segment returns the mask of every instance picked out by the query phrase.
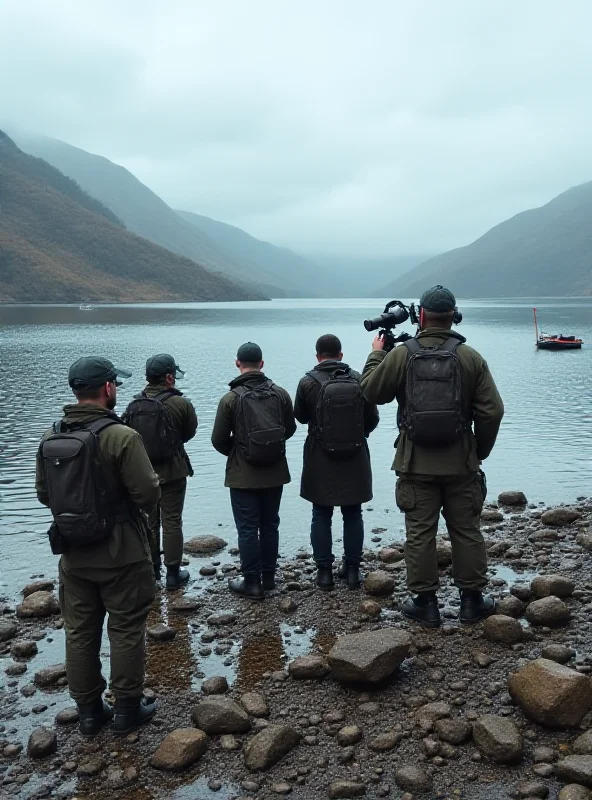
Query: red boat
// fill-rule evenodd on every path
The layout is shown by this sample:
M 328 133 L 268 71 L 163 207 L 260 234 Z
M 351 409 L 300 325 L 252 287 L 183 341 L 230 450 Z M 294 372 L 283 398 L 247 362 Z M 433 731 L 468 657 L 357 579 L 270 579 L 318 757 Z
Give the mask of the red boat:
M 575 336 L 566 336 L 562 334 L 554 335 L 549 335 L 542 332 L 539 335 L 536 312 L 536 308 L 533 308 L 536 340 L 536 348 L 542 350 L 554 350 L 552 351 L 581 349 L 583 341 Z

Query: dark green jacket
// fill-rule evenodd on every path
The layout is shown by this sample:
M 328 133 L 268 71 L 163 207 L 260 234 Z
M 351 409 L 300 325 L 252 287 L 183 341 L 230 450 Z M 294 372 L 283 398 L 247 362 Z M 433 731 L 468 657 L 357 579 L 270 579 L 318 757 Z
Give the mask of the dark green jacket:
M 300 423 L 309 425 L 308 435 L 304 445 L 301 496 L 312 503 L 329 506 L 341 506 L 365 503 L 372 499 L 372 474 L 369 450 L 366 441 L 363 448 L 351 458 L 343 459 L 331 458 L 322 447 L 315 434 L 315 428 L 318 398 L 321 387 L 320 383 L 306 374 L 299 383 L 294 404 L 296 418 Z M 364 402 L 364 431 L 366 438 L 377 426 L 380 419 L 376 405 Z M 348 365 L 334 360 L 326 360 L 316 365 L 313 371 L 334 373 L 339 369 L 349 369 Z M 360 374 L 350 369 L 351 376 L 361 379 Z
M 233 408 L 238 396 L 231 389 L 249 383 L 263 383 L 269 379 L 261 371 L 251 371 L 236 378 L 229 383 L 231 390 L 220 400 L 212 433 L 211 441 L 216 450 L 227 457 L 225 484 L 228 488 L 249 489 L 257 489 L 277 487 L 289 483 L 291 479 L 286 458 L 273 465 L 254 465 L 247 462 L 241 449 L 237 444 L 234 437 L 234 417 Z M 275 386 L 282 400 L 284 411 L 284 424 L 286 440 L 292 437 L 296 430 L 296 426 L 291 398 L 283 388 Z
M 150 557 L 146 526 L 139 512 L 148 513 L 157 505 L 160 498 L 159 482 L 146 453 L 140 435 L 122 423 L 105 428 L 99 435 L 99 452 L 107 470 L 121 489 L 121 509 L 130 508 L 129 519 L 121 521 L 115 524 L 112 534 L 105 542 L 88 547 L 70 550 L 62 556 L 64 565 L 71 568 L 118 567 L 137 562 Z M 63 419 L 67 423 L 89 423 L 103 416 L 119 417 L 99 406 L 73 404 L 65 406 Z M 36 467 L 36 489 L 38 500 L 44 505 L 49 505 L 43 460 L 38 451 Z M 53 434 L 53 427 L 44 434 L 42 442 Z
M 176 393 L 165 399 L 164 403 L 169 410 L 177 429 L 180 433 L 183 443 L 186 443 L 195 437 L 198 425 L 197 416 L 193 404 L 178 391 L 174 389 Z M 169 461 L 153 465 L 159 477 L 161 484 L 188 477 L 193 475 L 193 470 L 188 456 L 184 447 Z M 148 384 L 144 390 L 147 396 L 153 397 L 162 392 L 171 390 L 164 383 L 162 384 Z
M 472 414 L 473 430 L 457 442 L 447 447 L 431 448 L 413 444 L 403 430 L 398 440 L 393 469 L 400 473 L 410 473 L 430 475 L 460 475 L 478 471 L 480 462 L 488 457 L 495 443 L 504 411 L 503 403 L 486 362 L 477 352 L 464 343 L 464 338 L 454 331 L 431 328 L 419 333 L 418 340 L 422 346 L 434 346 L 442 343 L 449 337 L 456 337 L 463 343 L 455 350 L 461 363 L 465 407 Z M 362 385 L 365 399 L 380 405 L 396 400 L 400 405 L 404 403 L 404 397 L 408 350 L 401 344 L 386 355 L 383 351 L 373 351 L 368 358 L 362 375 Z

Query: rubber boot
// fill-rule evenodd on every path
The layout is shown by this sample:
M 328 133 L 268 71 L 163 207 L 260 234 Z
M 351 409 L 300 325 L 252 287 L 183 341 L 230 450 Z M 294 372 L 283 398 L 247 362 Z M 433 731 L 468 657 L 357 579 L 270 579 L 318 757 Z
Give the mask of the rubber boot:
M 166 588 L 171 591 L 179 589 L 189 581 L 190 575 L 189 571 L 185 569 L 181 569 L 178 567 L 168 567 L 167 565 Z
M 338 577 L 343 580 L 345 580 L 349 589 L 356 589 L 360 587 L 362 580 L 359 566 L 348 565 L 343 561 L 338 570 Z
M 275 577 L 275 572 L 262 572 L 262 583 L 264 591 L 271 591 L 276 588 Z
M 492 597 L 483 595 L 482 592 L 475 590 L 461 590 L 460 622 L 464 624 L 474 624 L 485 618 L 490 616 L 495 613 L 496 605 L 495 601 Z
M 426 627 L 435 628 L 440 626 L 441 621 L 436 592 L 427 592 L 419 594 L 413 598 L 408 598 L 404 603 L 402 607 L 402 612 L 404 616 Z
M 317 567 L 316 583 L 317 587 L 328 592 L 334 588 L 334 581 L 332 567 Z
M 98 734 L 102 727 L 113 718 L 113 709 L 102 697 L 97 699 L 94 703 L 77 705 L 79 714 L 79 727 L 81 735 L 89 737 Z
M 115 735 L 122 736 L 129 733 L 139 726 L 151 720 L 155 714 L 156 708 L 156 701 L 149 701 L 145 698 L 141 698 L 132 704 L 121 705 L 116 702 L 114 712 L 113 731 Z
M 229 588 L 233 593 L 252 600 L 264 600 L 264 591 L 261 579 L 257 576 L 244 576 L 235 578 L 229 579 L 228 584 Z

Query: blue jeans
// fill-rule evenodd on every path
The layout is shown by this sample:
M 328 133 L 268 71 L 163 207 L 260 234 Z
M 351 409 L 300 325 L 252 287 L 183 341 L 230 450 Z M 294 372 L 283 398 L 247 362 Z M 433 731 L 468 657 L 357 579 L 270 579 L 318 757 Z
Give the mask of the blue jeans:
M 231 488 L 230 493 L 232 509 L 238 534 L 238 543 L 242 572 L 245 577 L 260 577 L 262 572 L 276 572 L 279 544 L 279 509 L 283 490 L 283 486 L 264 489 L 241 489 Z
M 313 504 L 311 531 L 311 542 L 313 550 L 313 556 L 318 567 L 329 568 L 335 559 L 332 550 L 332 519 L 334 507 Z M 343 531 L 344 561 L 349 566 L 359 566 L 361 561 L 364 535 L 364 529 L 361 504 L 346 506 L 340 506 L 343 518 Z

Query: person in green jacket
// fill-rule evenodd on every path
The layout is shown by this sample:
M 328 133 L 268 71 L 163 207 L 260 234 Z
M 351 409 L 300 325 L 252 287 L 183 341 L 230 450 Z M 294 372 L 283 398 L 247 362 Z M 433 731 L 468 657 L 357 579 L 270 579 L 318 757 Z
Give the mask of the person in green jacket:
M 103 470 L 115 487 L 115 524 L 105 541 L 82 547 L 68 546 L 61 556 L 59 564 L 59 595 L 66 636 L 66 670 L 70 693 L 78 706 L 80 728 L 83 735 L 95 735 L 113 716 L 113 709 L 102 699 L 106 684 L 101 672 L 100 650 L 104 619 L 107 614 L 110 645 L 111 685 L 115 698 L 114 733 L 125 734 L 154 715 L 155 705 L 143 698 L 146 620 L 155 594 L 155 581 L 150 556 L 146 516 L 158 503 L 160 496 L 159 482 L 146 453 L 141 437 L 121 422 L 113 410 L 116 404 L 118 377 L 130 377 L 131 373 L 118 368 L 102 357 L 93 356 L 79 359 L 69 369 L 69 384 L 78 402 L 65 406 L 63 419 L 57 424 L 60 431 L 80 429 L 98 420 L 107 419 L 113 421 L 98 434 L 98 448 Z M 36 491 L 39 502 L 50 507 L 50 497 L 45 463 L 40 446 L 36 466 Z M 43 436 L 42 444 L 56 432 L 52 426 Z
M 454 294 L 438 285 L 424 293 L 420 301 L 418 344 L 423 348 L 453 347 L 460 364 L 461 383 L 459 412 L 468 423 L 456 440 L 444 445 L 413 442 L 413 433 L 402 424 L 406 417 L 406 381 L 410 350 L 402 344 L 385 354 L 383 338 L 376 336 L 362 376 L 363 393 L 368 402 L 381 405 L 396 400 L 399 407 L 400 430 L 393 467 L 397 474 L 396 499 L 399 509 L 405 513 L 406 529 L 405 555 L 408 587 L 415 596 L 405 601 L 402 611 L 408 617 L 432 628 L 441 624 L 436 592 L 440 583 L 436 553 L 436 535 L 441 511 L 446 522 L 452 545 L 454 582 L 461 592 L 460 621 L 472 624 L 495 611 L 494 600 L 482 594 L 487 582 L 487 561 L 484 541 L 480 529 L 480 515 L 485 497 L 485 482 L 480 466 L 493 449 L 504 412 L 503 403 L 487 364 L 480 354 L 466 344 L 464 337 L 451 329 L 457 309 Z
M 247 414 L 239 414 L 241 402 L 240 396 L 252 391 L 255 396 L 247 412 L 254 417 L 253 426 L 260 422 L 265 426 L 273 425 L 281 452 L 281 444 L 294 435 L 296 426 L 291 398 L 286 390 L 272 383 L 263 372 L 264 363 L 261 349 L 257 344 L 249 342 L 239 348 L 236 359 L 240 375 L 230 382 L 230 391 L 223 396 L 219 403 L 211 439 L 214 448 L 227 457 L 225 480 L 225 486 L 229 488 L 233 513 L 237 529 L 242 573 L 242 577 L 228 580 L 231 592 L 256 600 L 264 599 L 264 591 L 274 589 L 279 543 L 279 509 L 284 485 L 291 481 L 285 452 L 269 463 L 254 463 L 255 459 L 249 457 L 246 446 L 249 435 L 244 418 Z M 261 420 L 257 420 L 257 396 L 259 390 L 266 410 Z M 275 398 L 276 404 L 268 397 L 271 392 Z M 272 439 L 266 435 L 263 440 Z

